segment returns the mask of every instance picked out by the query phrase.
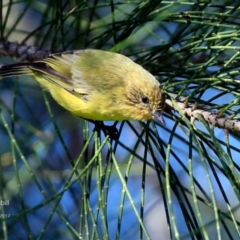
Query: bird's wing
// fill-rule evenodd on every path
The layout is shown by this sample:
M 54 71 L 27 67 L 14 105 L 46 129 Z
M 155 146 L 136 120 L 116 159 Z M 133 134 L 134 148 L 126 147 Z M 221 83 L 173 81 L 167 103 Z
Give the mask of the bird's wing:
M 59 85 L 70 92 L 75 95 L 88 95 L 97 90 L 103 93 L 107 91 L 110 91 L 118 86 L 123 88 L 123 81 L 118 80 L 124 77 L 121 73 L 120 76 L 117 72 L 119 61 L 115 58 L 120 56 L 112 53 L 99 50 L 88 49 L 82 50 L 66 52 L 53 55 L 50 57 L 43 60 L 42 62 L 46 64 L 44 69 L 37 68 L 43 73 L 47 72 L 47 77 L 55 83 Z M 54 78 L 50 77 L 54 75 Z
M 30 69 L 35 73 L 37 77 L 40 76 L 45 79 L 53 83 L 54 84 L 59 86 L 65 89 L 66 90 L 71 92 L 73 89 L 71 78 L 72 77 L 65 74 L 62 72 L 60 72 L 51 67 L 46 63 L 42 62 L 35 62 L 28 65 L 29 70 Z
M 31 70 L 41 74 L 45 79 L 52 82 L 52 83 L 61 87 L 73 94 L 77 96 L 82 96 L 87 95 L 90 91 L 91 87 L 81 78 L 81 71 L 79 71 L 77 76 L 74 75 L 72 70 L 75 66 L 74 51 L 54 54 L 47 58 L 41 61 L 32 63 L 28 66 Z M 82 84 L 79 83 L 82 82 Z
M 35 76 L 38 80 L 41 78 L 41 82 L 44 79 L 53 83 L 54 84 L 59 86 L 72 93 L 74 92 L 74 84 L 72 78 L 71 68 L 73 65 L 72 52 L 68 52 L 60 54 L 54 54 L 40 61 L 23 63 L 18 63 L 0 66 L 0 78 L 5 77 L 27 75 Z M 42 82 L 42 83 L 44 87 L 44 82 Z
M 125 69 L 121 69 L 121 71 L 116 71 L 119 69 L 119 65 L 124 65 L 121 61 L 128 62 L 128 59 L 116 54 L 99 50 L 86 49 L 88 50 L 69 51 L 61 53 L 53 54 L 42 60 L 30 63 L 20 63 L 8 65 L 0 67 L 0 77 L 24 75 L 32 75 L 48 81 L 64 89 L 77 96 L 85 96 L 90 94 L 97 89 L 99 91 L 103 93 L 107 91 L 111 91 L 117 87 L 124 87 L 123 85 L 124 81 L 121 81 L 124 76 Z
M 127 73 L 123 67 L 121 67 L 125 65 L 121 62 L 124 58 L 125 61 L 129 61 L 129 59 L 124 57 L 121 55 L 115 53 L 99 50 L 87 49 L 85 50 L 75 51 L 72 57 L 74 58 L 74 64 L 71 69 L 74 88 L 76 92 L 84 92 L 88 93 L 95 90 L 99 91 L 103 94 L 119 87 L 124 87 L 124 83 L 123 79 Z

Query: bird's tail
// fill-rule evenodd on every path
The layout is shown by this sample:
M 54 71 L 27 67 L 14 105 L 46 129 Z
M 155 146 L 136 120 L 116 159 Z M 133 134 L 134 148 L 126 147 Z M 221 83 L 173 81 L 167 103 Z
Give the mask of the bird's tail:
M 27 75 L 32 75 L 33 73 L 31 69 L 29 69 L 29 63 L 15 63 L 17 64 L 4 65 L 0 66 L 0 79 L 2 78 L 14 76 Z

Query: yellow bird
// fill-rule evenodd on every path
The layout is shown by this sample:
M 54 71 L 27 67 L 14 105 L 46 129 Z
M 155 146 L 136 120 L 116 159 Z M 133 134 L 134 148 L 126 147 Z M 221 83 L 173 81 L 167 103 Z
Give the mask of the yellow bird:
M 114 120 L 145 120 L 156 119 L 163 123 L 161 115 L 165 104 L 165 95 L 158 81 L 149 72 L 126 56 L 116 53 L 99 50 L 88 49 L 84 50 L 69 51 L 50 55 L 46 59 L 25 63 L 19 63 L 8 65 L 4 65 L 0 67 L 0 78 L 13 76 L 28 75 L 33 76 L 45 89 L 49 91 L 54 99 L 63 107 L 74 114 L 83 118 L 91 120 L 103 121 Z

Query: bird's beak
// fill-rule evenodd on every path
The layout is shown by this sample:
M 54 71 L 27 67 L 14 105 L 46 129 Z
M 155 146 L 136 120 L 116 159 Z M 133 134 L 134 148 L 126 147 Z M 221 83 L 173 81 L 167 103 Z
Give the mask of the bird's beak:
M 161 125 L 165 126 L 165 124 L 164 120 L 162 116 L 162 113 L 158 111 L 154 111 L 153 113 L 152 111 L 152 115 L 154 118 L 155 119 L 161 123 Z

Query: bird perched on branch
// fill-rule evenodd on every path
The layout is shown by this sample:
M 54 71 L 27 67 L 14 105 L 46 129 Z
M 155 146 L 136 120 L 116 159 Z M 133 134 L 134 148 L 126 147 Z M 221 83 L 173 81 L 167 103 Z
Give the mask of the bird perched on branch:
M 91 120 L 103 121 L 114 120 L 149 120 L 154 119 L 159 120 L 163 125 L 163 120 L 161 116 L 165 103 L 165 95 L 158 81 L 149 72 L 126 56 L 116 53 L 99 50 L 88 49 L 84 50 L 71 51 L 49 55 L 49 57 L 37 61 L 25 63 L 19 63 L 8 65 L 4 65 L 0 67 L 0 78 L 13 76 L 30 75 L 40 83 L 45 89 L 49 91 L 54 99 L 63 107 L 75 115 Z

